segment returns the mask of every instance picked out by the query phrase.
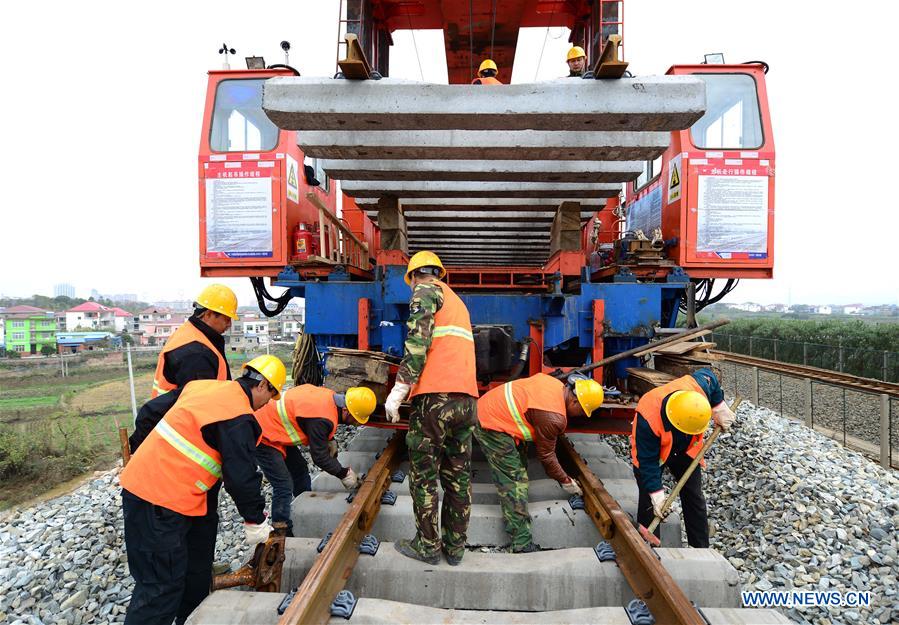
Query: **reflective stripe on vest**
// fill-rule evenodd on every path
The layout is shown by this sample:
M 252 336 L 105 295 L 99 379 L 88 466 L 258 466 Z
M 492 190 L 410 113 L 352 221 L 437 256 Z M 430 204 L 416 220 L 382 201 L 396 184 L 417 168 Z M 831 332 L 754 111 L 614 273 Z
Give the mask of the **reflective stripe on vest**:
M 173 428 L 165 422 L 164 418 L 158 422 L 155 428 L 163 439 L 184 456 L 203 468 L 217 479 L 222 477 L 221 465 L 214 459 L 208 455 L 185 438 Z M 202 490 L 208 490 L 207 487 Z
M 286 392 L 276 403 L 277 411 L 281 421 L 282 426 L 294 445 L 303 445 L 302 441 L 298 433 L 291 422 L 287 411 L 285 402 L 286 398 Z
M 525 441 L 532 441 L 532 436 L 527 426 L 525 425 L 524 420 L 514 400 L 511 383 L 504 384 L 504 395 L 508 409 L 523 437 Z
M 153 390 L 156 394 L 156 398 L 157 397 L 169 392 L 169 390 L 164 388 L 159 385 L 161 384 L 158 380 L 154 379 L 153 384 Z
M 473 342 L 473 334 L 464 328 L 457 326 L 448 325 L 446 326 L 435 326 L 432 335 L 433 338 L 452 336 L 464 339 Z

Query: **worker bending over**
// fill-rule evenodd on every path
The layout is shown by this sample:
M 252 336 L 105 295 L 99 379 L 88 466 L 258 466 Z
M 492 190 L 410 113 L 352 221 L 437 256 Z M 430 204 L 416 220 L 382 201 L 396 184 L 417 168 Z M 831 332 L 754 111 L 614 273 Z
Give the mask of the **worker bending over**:
M 579 46 L 574 46 L 567 52 L 567 62 L 569 69 L 569 77 L 581 77 L 585 74 L 586 60 L 586 55 L 584 49 Z
M 169 337 L 158 358 L 151 395 L 152 398 L 182 387 L 189 381 L 201 379 L 230 380 L 231 376 L 225 354 L 223 334 L 230 328 L 232 320 L 237 320 L 237 298 L 231 289 L 221 284 L 212 284 L 203 289 L 197 298 L 192 316 Z
M 511 536 L 511 549 L 514 554 L 537 551 L 540 547 L 533 542 L 528 504 L 527 443 L 532 441 L 536 445 L 537 456 L 549 477 L 558 481 L 563 490 L 570 495 L 583 495 L 580 486 L 561 467 L 555 451 L 558 437 L 566 432 L 567 418 L 589 416 L 602 404 L 604 394 L 601 385 L 592 379 L 578 378 L 567 384 L 549 375 L 539 373 L 531 377 L 512 381 L 490 390 L 478 400 L 478 423 L 474 435 L 485 455 L 498 491 L 506 531 Z
M 242 377 L 234 381 L 201 380 L 190 382 L 182 389 L 177 400 L 139 445 L 121 475 L 125 541 L 129 567 L 135 585 L 125 618 L 126 624 L 181 624 L 209 593 L 218 522 L 218 493 L 223 482 L 245 522 L 246 541 L 250 547 L 266 540 L 272 528 L 265 518 L 260 474 L 256 470 L 255 449 L 262 432 L 252 413 L 279 395 L 287 374 L 283 363 L 275 356 L 260 356 L 244 364 Z
M 709 368 L 702 368 L 691 374 L 674 380 L 643 395 L 638 402 L 630 440 L 632 461 L 639 491 L 638 522 L 645 527 L 649 526 L 655 515 L 663 516 L 661 510 L 667 495 L 662 485 L 662 467 L 667 466 L 676 480 L 679 480 L 703 446 L 704 434 L 711 419 L 726 432 L 736 417 L 724 401 L 724 395 L 716 376 Z M 702 492 L 701 468 L 703 461 L 687 480 L 680 493 L 684 521 L 689 546 L 696 548 L 709 548 L 709 539 L 706 502 Z M 656 536 L 660 536 L 660 529 L 656 528 Z
M 479 68 L 478 77 L 473 80 L 471 84 L 482 85 L 499 85 L 503 84 L 496 78 L 498 71 L 495 61 L 488 59 L 482 62 Z
M 385 404 L 387 418 L 394 423 L 399 421 L 399 404 L 410 395 L 412 408 L 406 440 L 410 462 L 410 487 L 417 530 L 414 539 L 395 542 L 396 549 L 404 555 L 432 564 L 439 563 L 441 549 L 449 564 L 457 565 L 463 557 L 471 506 L 470 479 L 471 437 L 476 421 L 476 399 L 478 395 L 475 365 L 475 351 L 469 312 L 460 298 L 441 279 L 446 272 L 439 258 L 432 252 L 420 251 L 410 259 L 404 281 L 412 287 L 405 352 L 396 377 L 396 383 Z M 442 535 L 438 533 L 438 477 L 444 493 L 440 515 Z
M 307 384 L 286 390 L 279 399 L 271 401 L 254 413 L 262 431 L 262 438 L 256 450 L 256 461 L 273 488 L 272 505 L 272 522 L 286 522 L 288 529 L 287 536 L 293 536 L 290 509 L 292 498 L 311 489 L 311 481 L 306 461 L 298 447 L 302 445 L 308 446 L 313 462 L 322 470 L 338 478 L 347 490 L 355 488 L 358 484 L 358 478 L 351 467 L 343 467 L 336 458 L 337 446 L 334 440 L 338 424 L 365 424 L 377 403 L 374 391 L 365 387 L 354 387 L 341 394 L 329 389 Z

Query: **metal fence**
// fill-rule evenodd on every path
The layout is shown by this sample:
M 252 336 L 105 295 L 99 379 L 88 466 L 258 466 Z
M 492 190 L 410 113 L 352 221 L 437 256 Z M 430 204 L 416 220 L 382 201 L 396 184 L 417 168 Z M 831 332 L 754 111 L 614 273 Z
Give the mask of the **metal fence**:
M 851 449 L 858 451 L 878 462 L 886 468 L 899 468 L 899 400 L 886 394 L 856 390 L 833 384 L 729 362 L 720 362 L 719 366 L 725 388 L 748 399 L 756 405 L 771 409 L 786 417 L 801 421 L 807 426 Z
M 799 364 L 842 372 L 862 377 L 878 379 L 890 382 L 899 382 L 899 353 L 893 351 L 865 349 L 845 346 L 840 343 L 831 345 L 731 334 L 718 332 L 711 335 L 711 340 L 716 343 L 718 349 L 788 363 Z

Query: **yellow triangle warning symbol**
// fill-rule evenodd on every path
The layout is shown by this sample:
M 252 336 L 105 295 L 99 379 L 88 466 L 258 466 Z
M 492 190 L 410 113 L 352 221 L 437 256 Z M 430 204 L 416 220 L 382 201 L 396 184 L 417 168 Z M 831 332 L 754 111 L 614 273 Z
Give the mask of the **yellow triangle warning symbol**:
M 298 187 L 297 181 L 295 167 L 292 163 L 289 168 L 288 181 L 288 185 L 294 187 Z
M 680 179 L 678 169 L 676 165 L 672 165 L 671 178 L 669 188 L 674 188 L 680 185 Z

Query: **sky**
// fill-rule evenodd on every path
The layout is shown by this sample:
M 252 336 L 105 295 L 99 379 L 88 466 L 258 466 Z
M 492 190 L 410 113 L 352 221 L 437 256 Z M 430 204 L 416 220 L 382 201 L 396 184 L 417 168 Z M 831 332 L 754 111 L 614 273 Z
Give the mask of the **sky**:
M 268 63 L 284 61 L 278 42 L 287 38 L 292 44 L 290 62 L 306 76 L 333 74 L 336 51 L 338 1 L 251 2 L 33 2 L 8 4 L 0 21 L 0 45 L 6 76 L 0 98 L 0 213 L 2 220 L 0 295 L 51 294 L 54 283 L 74 283 L 77 295 L 86 297 L 92 288 L 104 293 L 136 293 L 144 300 L 192 299 L 207 282 L 199 277 L 197 155 L 207 70 L 221 68 L 220 44 L 238 49 L 232 67 L 243 66 L 243 56 L 264 55 Z M 743 281 L 727 301 L 756 301 L 762 303 L 899 303 L 895 239 L 899 226 L 892 149 L 898 137 L 895 99 L 886 92 L 894 74 L 896 4 L 861 0 L 852 4 L 850 16 L 845 2 L 759 0 L 752 3 L 698 0 L 675 2 L 625 0 L 624 56 L 635 75 L 663 74 L 671 64 L 700 62 L 704 53 L 723 52 L 727 61 L 765 60 L 772 67 L 767 79 L 777 153 L 775 279 Z M 530 82 L 564 75 L 568 31 L 556 28 L 521 31 L 512 82 Z M 433 82 L 447 81 L 440 31 L 395 32 L 390 76 Z M 247 279 L 222 280 L 236 289 L 242 304 L 254 303 Z

